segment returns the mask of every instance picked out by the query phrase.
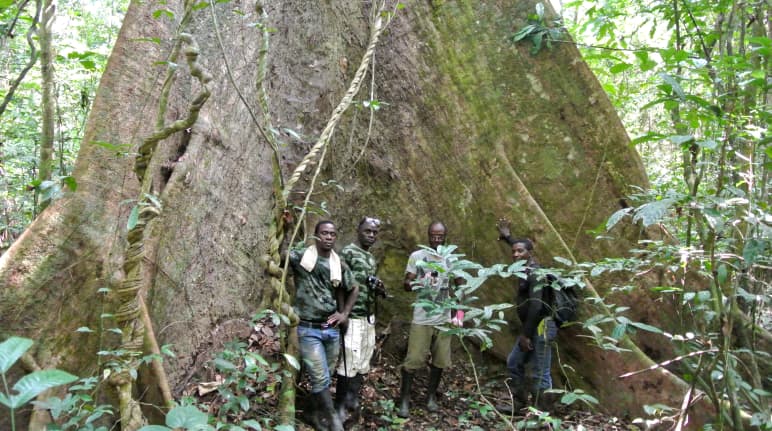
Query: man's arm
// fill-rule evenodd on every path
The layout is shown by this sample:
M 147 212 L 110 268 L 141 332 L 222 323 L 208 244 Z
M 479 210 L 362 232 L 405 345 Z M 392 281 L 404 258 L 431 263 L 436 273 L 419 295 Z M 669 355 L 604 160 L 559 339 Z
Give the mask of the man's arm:
M 544 300 L 543 295 L 545 287 L 537 282 L 537 278 L 532 271 L 528 278 L 529 287 L 528 290 L 528 305 L 526 318 L 523 323 L 523 334 L 520 339 L 521 347 L 525 350 L 532 350 L 533 346 L 532 339 L 539 323 Z
M 412 285 L 413 281 L 417 278 L 417 274 L 409 272 L 406 272 L 404 280 L 403 285 L 405 291 L 410 292 L 413 290 Z
M 356 301 L 359 293 L 359 286 L 355 283 L 350 292 L 346 292 L 344 287 L 342 285 L 336 288 L 336 301 L 338 305 L 338 311 L 337 311 L 328 317 L 327 323 L 332 326 L 341 325 L 345 325 Z
M 505 240 L 510 246 L 514 244 L 513 238 L 511 237 L 511 233 L 510 228 L 511 224 L 509 220 L 501 217 L 498 221 L 496 226 L 499 233 L 499 240 Z

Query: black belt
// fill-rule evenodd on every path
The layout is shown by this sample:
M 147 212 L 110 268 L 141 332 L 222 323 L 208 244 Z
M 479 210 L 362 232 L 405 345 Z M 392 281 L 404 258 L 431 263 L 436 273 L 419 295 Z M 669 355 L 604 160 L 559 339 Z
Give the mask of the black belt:
M 315 329 L 329 329 L 334 327 L 325 322 L 316 322 L 310 321 L 300 320 L 298 324 L 299 327 L 305 327 Z

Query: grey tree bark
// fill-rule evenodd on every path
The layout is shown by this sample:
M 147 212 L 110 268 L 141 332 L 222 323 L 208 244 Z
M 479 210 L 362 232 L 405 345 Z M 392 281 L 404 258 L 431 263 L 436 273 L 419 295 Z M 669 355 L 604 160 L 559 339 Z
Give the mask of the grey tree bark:
M 271 283 L 257 259 L 267 251 L 274 206 L 272 151 L 255 126 L 250 111 L 262 113 L 256 84 L 263 39 L 257 21 L 271 29 L 266 78 L 268 131 L 280 142 L 281 170 L 289 173 L 319 134 L 347 86 L 368 41 L 370 6 L 367 2 L 315 2 L 288 0 L 257 5 L 253 0 L 235 0 L 215 5 L 216 26 L 210 8 L 200 9 L 180 28 L 185 1 L 132 2 L 94 103 L 74 174 L 79 189 L 50 206 L 0 259 L 0 333 L 22 335 L 38 340 L 36 360 L 43 367 L 60 367 L 84 376 L 96 372 L 96 351 L 119 342 L 110 332 L 78 333 L 77 327 L 110 328 L 117 323 L 100 315 L 116 312 L 116 296 L 99 289 L 119 290 L 123 283 L 127 218 L 140 193 L 132 155 L 155 129 L 171 48 L 182 32 L 192 35 L 200 47 L 198 62 L 213 76 L 210 96 L 192 127 L 163 139 L 146 166 L 162 209 L 143 230 L 153 247 L 145 253 L 144 297 L 158 342 L 172 345 L 178 356 L 163 363 L 174 394 L 179 394 L 198 356 L 207 353 L 224 323 L 254 314 Z M 356 221 L 366 214 L 385 220 L 380 246 L 381 276 L 389 286 L 399 286 L 408 253 L 425 241 L 425 228 L 431 220 L 442 219 L 450 229 L 449 241 L 459 245 L 468 258 L 487 264 L 509 260 L 505 249 L 496 243 L 495 219 L 503 214 L 512 219 L 516 234 L 536 239 L 539 258 L 546 264 L 556 255 L 582 260 L 623 254 L 641 234 L 634 228 L 616 234 L 615 240 L 596 242 L 588 232 L 614 211 L 632 186 L 647 186 L 643 168 L 604 92 L 570 43 L 531 56 L 528 46 L 512 45 L 507 37 L 523 25 L 536 2 L 409 2 L 397 15 L 374 55 L 372 87 L 364 89 L 334 136 L 323 171 L 324 185 L 312 197 L 341 226 L 340 247 L 354 238 Z M 650 364 L 643 354 L 614 355 L 589 346 L 573 331 L 560 340 L 577 372 L 578 385 L 599 396 L 605 408 L 618 414 L 637 414 L 645 403 L 679 404 L 686 387 L 666 371 L 619 381 L 621 373 Z M 163 114 L 165 124 L 185 118 L 201 85 L 180 58 Z M 511 301 L 511 288 L 505 283 L 493 283 L 481 293 L 481 302 Z M 409 319 L 410 297 L 398 296 L 385 310 L 384 318 Z M 650 321 L 659 319 L 644 293 L 628 300 Z M 511 333 L 495 336 L 495 350 L 501 355 L 513 346 Z M 309 178 L 303 176 L 288 200 L 300 203 Z M 371 126 L 363 101 L 380 102 Z M 165 7 L 174 15 L 154 14 Z

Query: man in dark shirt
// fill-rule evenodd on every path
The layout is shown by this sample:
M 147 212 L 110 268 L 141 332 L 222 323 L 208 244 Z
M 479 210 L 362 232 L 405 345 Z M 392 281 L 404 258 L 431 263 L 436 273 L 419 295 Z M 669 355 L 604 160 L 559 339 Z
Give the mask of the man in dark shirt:
M 331 380 L 330 374 L 338 358 L 340 342 L 340 333 L 339 326 L 345 324 L 358 295 L 358 289 L 349 270 L 333 250 L 337 235 L 336 226 L 330 221 L 320 221 L 315 228 L 315 244 L 304 249 L 291 251 L 288 255 L 296 290 L 293 307 L 300 320 L 297 329 L 300 355 L 312 386 L 312 393 L 314 409 L 311 419 L 315 428 L 342 431 L 343 426 L 335 410 L 329 389 Z
M 528 391 L 533 395 L 535 405 L 540 408 L 546 407 L 543 391 L 553 388 L 550 370 L 551 364 L 551 343 L 557 335 L 557 326 L 550 313 L 548 303 L 549 297 L 547 284 L 543 283 L 535 270 L 539 266 L 532 255 L 533 243 L 528 239 L 513 239 L 510 234 L 509 221 L 501 218 L 497 225 L 500 237 L 510 243 L 513 262 L 525 261 L 527 278 L 518 280 L 516 304 L 518 316 L 522 325 L 521 333 L 506 361 L 510 376 L 508 384 L 513 394 L 516 410 L 528 404 Z M 535 375 L 529 391 L 525 378 L 525 364 L 533 365 Z
M 359 405 L 359 390 L 370 368 L 370 362 L 375 346 L 375 307 L 376 295 L 385 293 L 383 282 L 375 277 L 377 270 L 377 261 L 369 250 L 376 242 L 381 223 L 379 219 L 365 216 L 358 224 L 356 241 L 344 247 L 341 251 L 341 256 L 351 271 L 355 282 L 359 289 L 359 295 L 350 315 L 347 329 L 344 335 L 344 345 L 343 360 L 339 361 L 337 372 L 336 402 L 338 412 L 343 422 L 347 421 L 350 412 L 358 413 Z

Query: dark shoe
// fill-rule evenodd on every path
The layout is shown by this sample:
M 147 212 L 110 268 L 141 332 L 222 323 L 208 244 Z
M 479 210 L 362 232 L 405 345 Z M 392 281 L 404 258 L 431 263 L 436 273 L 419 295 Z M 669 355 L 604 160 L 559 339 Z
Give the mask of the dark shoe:
M 513 383 L 511 379 L 508 378 L 505 382 L 507 390 L 507 396 L 512 398 L 512 403 L 497 405 L 495 409 L 504 414 L 513 414 L 514 412 L 518 412 L 527 406 L 527 395 L 523 384 L 519 384 Z
M 561 397 L 561 393 L 545 392 L 548 390 L 540 390 L 534 394 L 534 407 L 540 410 L 545 411 L 552 411 L 555 407 Z
M 358 374 L 350 379 L 349 377 L 348 383 L 349 387 L 347 392 L 348 396 L 346 400 L 347 402 L 346 406 L 349 410 L 356 411 L 359 409 L 359 393 L 365 377 L 366 376 L 362 374 Z
M 350 379 L 348 377 L 339 374 L 337 377 L 336 389 L 335 408 L 341 422 L 345 422 L 348 418 L 347 405 L 349 394 Z
M 409 418 L 410 394 L 412 385 L 413 375 L 412 373 L 408 372 L 403 369 L 401 373 L 401 386 L 399 404 L 399 408 L 397 414 L 398 417 L 405 418 Z
M 428 387 L 427 410 L 430 412 L 436 412 L 439 408 L 437 404 L 437 389 L 441 380 L 443 369 L 432 366 L 430 366 L 430 373 Z
M 308 417 L 309 423 L 315 431 L 328 431 L 329 429 L 328 425 L 325 422 L 325 413 L 322 408 L 322 402 L 319 394 L 311 394 L 311 397 L 309 409 L 309 413 L 310 413 Z
M 329 431 L 343 431 L 344 429 L 341 421 L 335 409 L 331 394 L 329 390 L 324 390 L 317 395 L 320 404 L 317 408 L 323 412 L 325 418 L 329 423 Z

